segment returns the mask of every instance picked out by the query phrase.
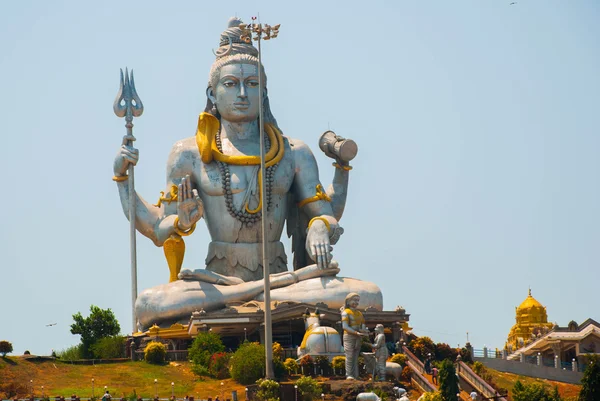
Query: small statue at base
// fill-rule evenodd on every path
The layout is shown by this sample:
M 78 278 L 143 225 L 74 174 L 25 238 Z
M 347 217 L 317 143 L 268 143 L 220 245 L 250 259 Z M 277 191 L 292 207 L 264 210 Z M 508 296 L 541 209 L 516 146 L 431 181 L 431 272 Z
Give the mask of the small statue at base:
M 345 308 L 342 312 L 342 326 L 344 331 L 343 338 L 343 342 L 345 357 L 346 378 L 351 380 L 359 377 L 359 373 L 358 358 L 361 350 L 362 338 L 368 336 L 369 332 L 365 325 L 365 321 L 361 312 L 357 309 L 360 299 L 359 293 L 349 293 L 345 299 Z
M 374 343 L 372 346 L 376 361 L 375 374 L 377 377 L 372 378 L 375 380 L 385 381 L 386 377 L 386 361 L 388 356 L 388 352 L 385 340 L 384 328 L 382 324 L 378 324 L 375 328 L 376 335 Z

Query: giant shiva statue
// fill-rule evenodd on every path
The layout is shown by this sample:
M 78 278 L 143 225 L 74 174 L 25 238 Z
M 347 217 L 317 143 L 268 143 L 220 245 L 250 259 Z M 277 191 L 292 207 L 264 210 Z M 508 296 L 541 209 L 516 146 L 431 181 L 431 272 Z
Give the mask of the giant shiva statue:
M 350 167 L 347 158 L 341 157 L 336 141 L 344 140 L 333 135 L 333 142 L 321 147 L 329 157 L 335 158 L 335 174 L 332 185 L 325 191 L 319 180 L 317 163 L 309 147 L 304 142 L 284 136 L 270 109 L 264 67 L 259 65 L 256 47 L 241 39 L 240 19 L 232 18 L 221 38 L 216 60 L 210 69 L 206 108 L 199 116 L 196 135 L 176 142 L 168 156 L 166 189 L 155 206 L 135 193 L 135 228 L 158 246 L 164 246 L 168 258 L 177 259 L 172 267 L 171 282 L 141 292 L 136 301 L 136 314 L 140 328 L 146 328 L 155 323 L 166 324 L 187 319 L 194 310 L 219 310 L 230 302 L 262 300 L 263 280 L 260 219 L 267 219 L 269 262 L 272 301 L 324 302 L 331 308 L 343 307 L 345 296 L 350 292 L 359 293 L 364 305 L 382 310 L 382 295 L 376 284 L 337 276 L 340 267 L 332 258 L 332 247 L 338 240 L 343 231 L 339 224 L 344 209 Z M 190 235 L 203 218 L 211 237 L 204 268 L 179 270 L 183 259 L 183 237 Z M 128 216 L 129 210 L 128 167 L 138 163 L 139 151 L 125 143 L 119 150 L 114 163 L 114 175 L 124 212 Z M 264 177 L 260 174 L 259 99 L 262 95 L 264 107 L 266 173 Z M 286 222 L 294 254 L 294 271 L 288 271 L 286 254 L 280 239 Z M 265 204 L 260 203 L 260 191 L 262 180 L 266 183 Z M 258 74 L 262 74 L 263 87 L 259 87 Z

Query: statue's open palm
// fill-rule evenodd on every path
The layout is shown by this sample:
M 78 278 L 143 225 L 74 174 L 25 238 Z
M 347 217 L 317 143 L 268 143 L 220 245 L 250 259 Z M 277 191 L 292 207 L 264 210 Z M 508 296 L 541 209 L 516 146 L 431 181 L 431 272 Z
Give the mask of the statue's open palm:
M 192 189 L 190 176 L 186 175 L 178 186 L 178 193 L 177 212 L 179 220 L 178 225 L 181 230 L 189 230 L 197 221 L 199 221 L 203 214 L 203 204 L 196 189 Z

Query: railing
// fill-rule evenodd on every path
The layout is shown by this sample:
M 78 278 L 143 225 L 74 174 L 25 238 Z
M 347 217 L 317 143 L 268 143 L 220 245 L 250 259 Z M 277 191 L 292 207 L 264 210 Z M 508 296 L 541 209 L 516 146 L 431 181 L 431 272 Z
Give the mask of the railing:
M 166 350 L 166 361 L 188 361 L 188 350 Z M 144 360 L 144 351 L 134 351 L 134 361 Z
M 425 371 L 424 364 L 405 346 L 402 347 L 403 352 L 407 357 L 409 361 L 413 362 L 414 366 L 415 364 L 415 369 L 422 374 L 426 372 Z
M 407 364 L 412 371 L 411 376 L 411 381 L 424 392 L 433 392 L 437 391 L 437 387 L 428 381 L 419 370 L 419 369 L 413 361 L 409 359 L 407 362 Z
M 456 365 L 457 369 L 457 373 L 467 382 L 474 388 L 484 395 L 485 398 L 496 397 L 498 396 L 498 393 L 486 382 L 480 377 L 472 371 L 470 367 L 460 360 Z M 506 399 L 502 397 L 498 397 L 497 400 L 502 401 L 506 401 Z

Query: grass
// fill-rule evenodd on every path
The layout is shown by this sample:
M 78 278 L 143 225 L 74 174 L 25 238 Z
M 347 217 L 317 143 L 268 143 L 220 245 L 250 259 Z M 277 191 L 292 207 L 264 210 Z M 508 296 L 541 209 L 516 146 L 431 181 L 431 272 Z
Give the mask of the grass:
M 486 367 L 486 371 L 492 376 L 493 380 L 498 386 L 509 390 L 509 395 L 512 395 L 512 389 L 517 380 L 521 381 L 524 384 L 540 383 L 551 389 L 556 385 L 562 398 L 566 398 L 577 397 L 581 389 L 581 385 L 577 385 L 541 379 L 525 376 L 521 376 L 509 373 L 501 372 Z
M 154 379 L 157 379 L 157 389 L 159 397 L 166 398 L 171 397 L 171 382 L 174 382 L 174 392 L 177 397 L 188 395 L 201 399 L 213 398 L 218 394 L 220 399 L 231 398 L 231 390 L 237 390 L 239 399 L 244 399 L 245 387 L 229 379 L 224 380 L 200 379 L 192 373 L 188 362 L 176 363 L 160 366 L 149 364 L 145 362 L 129 362 L 94 365 L 74 365 L 57 361 L 32 362 L 20 357 L 9 357 L 0 360 L 0 383 L 14 383 L 21 386 L 19 397 L 30 395 L 30 380 L 33 381 L 34 392 L 36 397 L 42 396 L 42 385 L 45 395 L 52 397 L 61 395 L 67 397 L 73 394 L 87 398 L 92 396 L 92 377 L 94 381 L 94 394 L 97 398 L 103 394 L 105 385 L 114 398 L 130 395 L 135 389 L 138 396 L 145 398 L 153 398 L 155 393 Z M 6 395 L 0 391 L 0 398 Z

